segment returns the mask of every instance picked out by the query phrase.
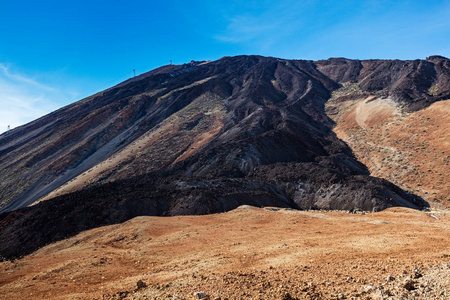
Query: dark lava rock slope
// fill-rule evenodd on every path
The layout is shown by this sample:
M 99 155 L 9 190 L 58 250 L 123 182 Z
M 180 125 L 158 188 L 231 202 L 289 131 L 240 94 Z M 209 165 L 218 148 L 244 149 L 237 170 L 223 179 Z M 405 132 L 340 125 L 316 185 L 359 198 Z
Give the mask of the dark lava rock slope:
M 0 170 L 3 176 L 0 193 L 4 206 L 0 219 L 1 256 L 10 257 L 26 254 L 46 244 L 94 227 L 121 222 L 139 215 L 203 214 L 227 211 L 243 204 L 288 207 L 299 209 L 334 209 L 378 211 L 392 206 L 402 206 L 420 209 L 428 205 L 425 201 L 400 189 L 387 181 L 369 176 L 367 168 L 356 160 L 347 145 L 336 137 L 332 130 L 334 123 L 325 115 L 324 106 L 333 91 L 341 87 L 341 83 L 352 82 L 365 92 L 390 96 L 415 111 L 449 95 L 449 78 L 448 59 L 433 56 L 425 61 L 358 61 L 338 59 L 317 62 L 250 56 L 236 56 L 205 63 L 195 62 L 179 66 L 165 66 L 129 80 L 105 91 L 63 108 L 44 117 L 0 136 Z M 97 166 L 104 168 L 81 186 L 33 206 L 23 208 L 78 176 L 89 173 Z
M 318 69 L 332 79 L 340 83 L 350 82 L 351 83 L 357 83 L 358 88 L 362 91 L 383 97 L 389 97 L 396 101 L 404 103 L 408 111 L 416 111 L 424 108 L 436 101 L 450 99 L 450 60 L 441 56 L 431 56 L 424 60 L 418 60 L 407 61 L 397 60 L 351 60 L 343 58 L 333 58 L 316 62 Z

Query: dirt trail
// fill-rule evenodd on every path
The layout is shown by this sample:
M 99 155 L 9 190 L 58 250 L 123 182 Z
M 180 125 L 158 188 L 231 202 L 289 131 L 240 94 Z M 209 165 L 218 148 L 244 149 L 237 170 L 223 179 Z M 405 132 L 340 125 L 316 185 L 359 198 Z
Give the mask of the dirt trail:
M 414 267 L 420 268 L 425 275 L 429 267 L 450 262 L 450 211 L 423 212 L 402 208 L 393 208 L 382 212 L 370 214 L 351 214 L 340 212 L 301 211 L 243 206 L 228 213 L 200 216 L 154 217 L 138 217 L 122 224 L 99 228 L 84 232 L 72 238 L 52 244 L 20 260 L 0 263 L 0 299 L 11 299 L 12 295 L 18 299 L 112 299 L 121 295 L 130 299 L 168 299 L 185 299 L 197 291 L 204 291 L 214 299 L 218 297 L 278 299 L 287 294 L 303 299 L 334 299 L 341 293 L 347 297 L 372 297 L 386 281 L 387 276 L 392 275 L 399 282 L 405 279 Z M 148 286 L 137 291 L 132 291 L 138 280 L 144 281 Z M 400 287 L 398 293 L 415 293 Z M 373 286 L 374 290 L 366 291 L 367 286 Z

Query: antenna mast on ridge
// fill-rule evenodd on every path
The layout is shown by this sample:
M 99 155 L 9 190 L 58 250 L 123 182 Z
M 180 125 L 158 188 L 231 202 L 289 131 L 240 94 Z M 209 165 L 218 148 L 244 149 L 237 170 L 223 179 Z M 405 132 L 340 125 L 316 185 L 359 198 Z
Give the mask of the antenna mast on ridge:
M 133 69 L 133 77 L 135 77 L 135 69 Z

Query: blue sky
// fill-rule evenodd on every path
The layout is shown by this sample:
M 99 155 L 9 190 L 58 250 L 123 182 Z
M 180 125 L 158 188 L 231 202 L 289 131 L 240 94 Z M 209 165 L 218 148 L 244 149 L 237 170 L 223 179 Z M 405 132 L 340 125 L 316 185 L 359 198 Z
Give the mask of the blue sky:
M 286 0 L 282 1 L 247 0 L 209 1 L 154 0 L 142 1 L 106 0 L 49 1 L 1 0 L 0 5 L 0 132 L 6 130 L 8 124 L 15 127 L 37 118 L 49 112 L 118 83 L 132 76 L 134 68 L 138 74 L 169 63 L 180 64 L 194 60 L 214 60 L 227 55 L 252 54 L 297 59 L 325 59 L 330 57 L 408 59 L 424 58 L 436 54 L 450 57 L 450 1 L 317 1 L 313 0 L 299 1 Z

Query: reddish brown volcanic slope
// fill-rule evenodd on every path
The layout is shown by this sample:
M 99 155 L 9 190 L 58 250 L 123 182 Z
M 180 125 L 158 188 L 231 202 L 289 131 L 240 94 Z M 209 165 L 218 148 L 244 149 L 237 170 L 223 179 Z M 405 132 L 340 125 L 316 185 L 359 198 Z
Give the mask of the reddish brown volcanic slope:
M 161 87 L 169 73 L 179 72 L 184 66 L 166 66 L 152 71 L 107 90 L 63 108 L 35 121 L 0 136 L 0 169 L 3 176 L 0 192 L 0 198 L 3 205 L 10 203 L 5 209 L 10 210 L 25 206 L 30 204 L 81 173 L 105 160 L 113 154 L 139 137 L 144 132 L 157 124 L 158 120 L 175 112 L 178 108 L 154 106 L 156 96 L 163 95 L 166 88 L 170 90 L 175 89 L 177 85 Z M 145 112 L 150 115 L 144 124 L 142 117 Z M 152 106 L 152 111 L 148 113 L 149 106 Z M 146 81 L 147 76 L 154 80 Z M 142 81 L 146 82 L 144 87 Z
M 193 293 L 203 291 L 213 299 L 260 299 L 343 299 L 341 294 L 348 299 L 378 299 L 384 297 L 400 299 L 446 299 L 450 294 L 449 267 L 450 220 L 448 211 L 427 213 L 404 208 L 391 208 L 382 212 L 363 215 L 333 212 L 263 209 L 246 206 L 221 214 L 198 216 L 153 217 L 138 217 L 122 224 L 93 229 L 66 240 L 47 246 L 21 260 L 0 263 L 0 299 L 123 299 L 185 299 L 194 299 Z M 139 279 L 149 286 L 136 291 L 132 291 Z M 407 277 L 418 277 L 412 279 L 412 291 L 404 288 Z
M 341 59 L 314 62 L 285 60 L 253 56 L 226 57 L 215 62 L 186 64 L 182 66 L 166 66 L 129 80 L 110 89 L 69 106 L 0 137 L 0 167 L 3 177 L 0 192 L 0 198 L 5 206 L 2 210 L 13 210 L 30 204 L 47 194 L 46 199 L 80 189 L 88 185 L 113 181 L 165 169 L 188 158 L 193 158 L 184 164 L 183 176 L 243 176 L 258 166 L 279 162 L 309 162 L 317 158 L 346 152 L 337 140 L 327 132 L 332 124 L 323 113 L 323 104 L 342 82 L 357 82 L 362 92 L 370 94 L 388 95 L 397 102 L 404 103 L 409 110 L 418 110 L 449 94 L 449 71 L 447 58 L 435 56 L 423 61 L 388 61 L 376 60 L 360 61 Z M 219 150 L 225 145 L 236 149 L 226 155 Z M 268 149 L 268 143 L 280 144 L 279 149 Z M 288 146 L 286 141 L 296 142 Z M 212 160 L 204 156 L 215 156 Z M 364 172 L 359 166 L 359 173 Z
M 396 206 L 420 209 L 429 206 L 422 198 L 407 192 L 386 180 L 369 176 L 369 170 L 357 160 L 350 147 L 333 132 L 335 123 L 326 115 L 339 114 L 341 107 L 332 103 L 360 98 L 387 99 L 408 113 L 418 112 L 450 97 L 450 64 L 447 58 L 436 56 L 416 61 L 330 59 L 326 61 L 287 60 L 256 56 L 224 57 L 206 64 L 194 62 L 180 66 L 165 66 L 123 83 L 0 136 L 0 170 L 3 176 L 0 193 L 4 213 L 0 215 L 0 238 L 8 242 L 0 244 L 0 255 L 10 258 L 26 254 L 48 243 L 65 238 L 91 228 L 122 222 L 139 215 L 167 216 L 189 214 L 205 214 L 229 211 L 243 204 L 301 209 L 328 209 L 377 211 Z M 359 110 L 355 121 L 363 127 L 371 126 L 370 115 Z M 373 107 L 382 118 L 388 118 L 391 111 L 387 108 Z M 47 200 L 33 206 L 24 208 L 45 196 Z M 383 103 L 378 100 L 367 105 Z
M 335 131 L 339 137 L 348 143 L 360 161 L 367 165 L 373 176 L 382 177 L 395 183 L 404 189 L 422 196 L 428 201 L 434 201 L 450 206 L 450 100 L 437 102 L 425 109 L 412 113 L 402 113 L 401 109 L 389 100 L 371 99 L 366 98 L 339 104 L 341 108 L 345 106 L 350 107 L 338 117 L 336 117 L 337 124 Z

